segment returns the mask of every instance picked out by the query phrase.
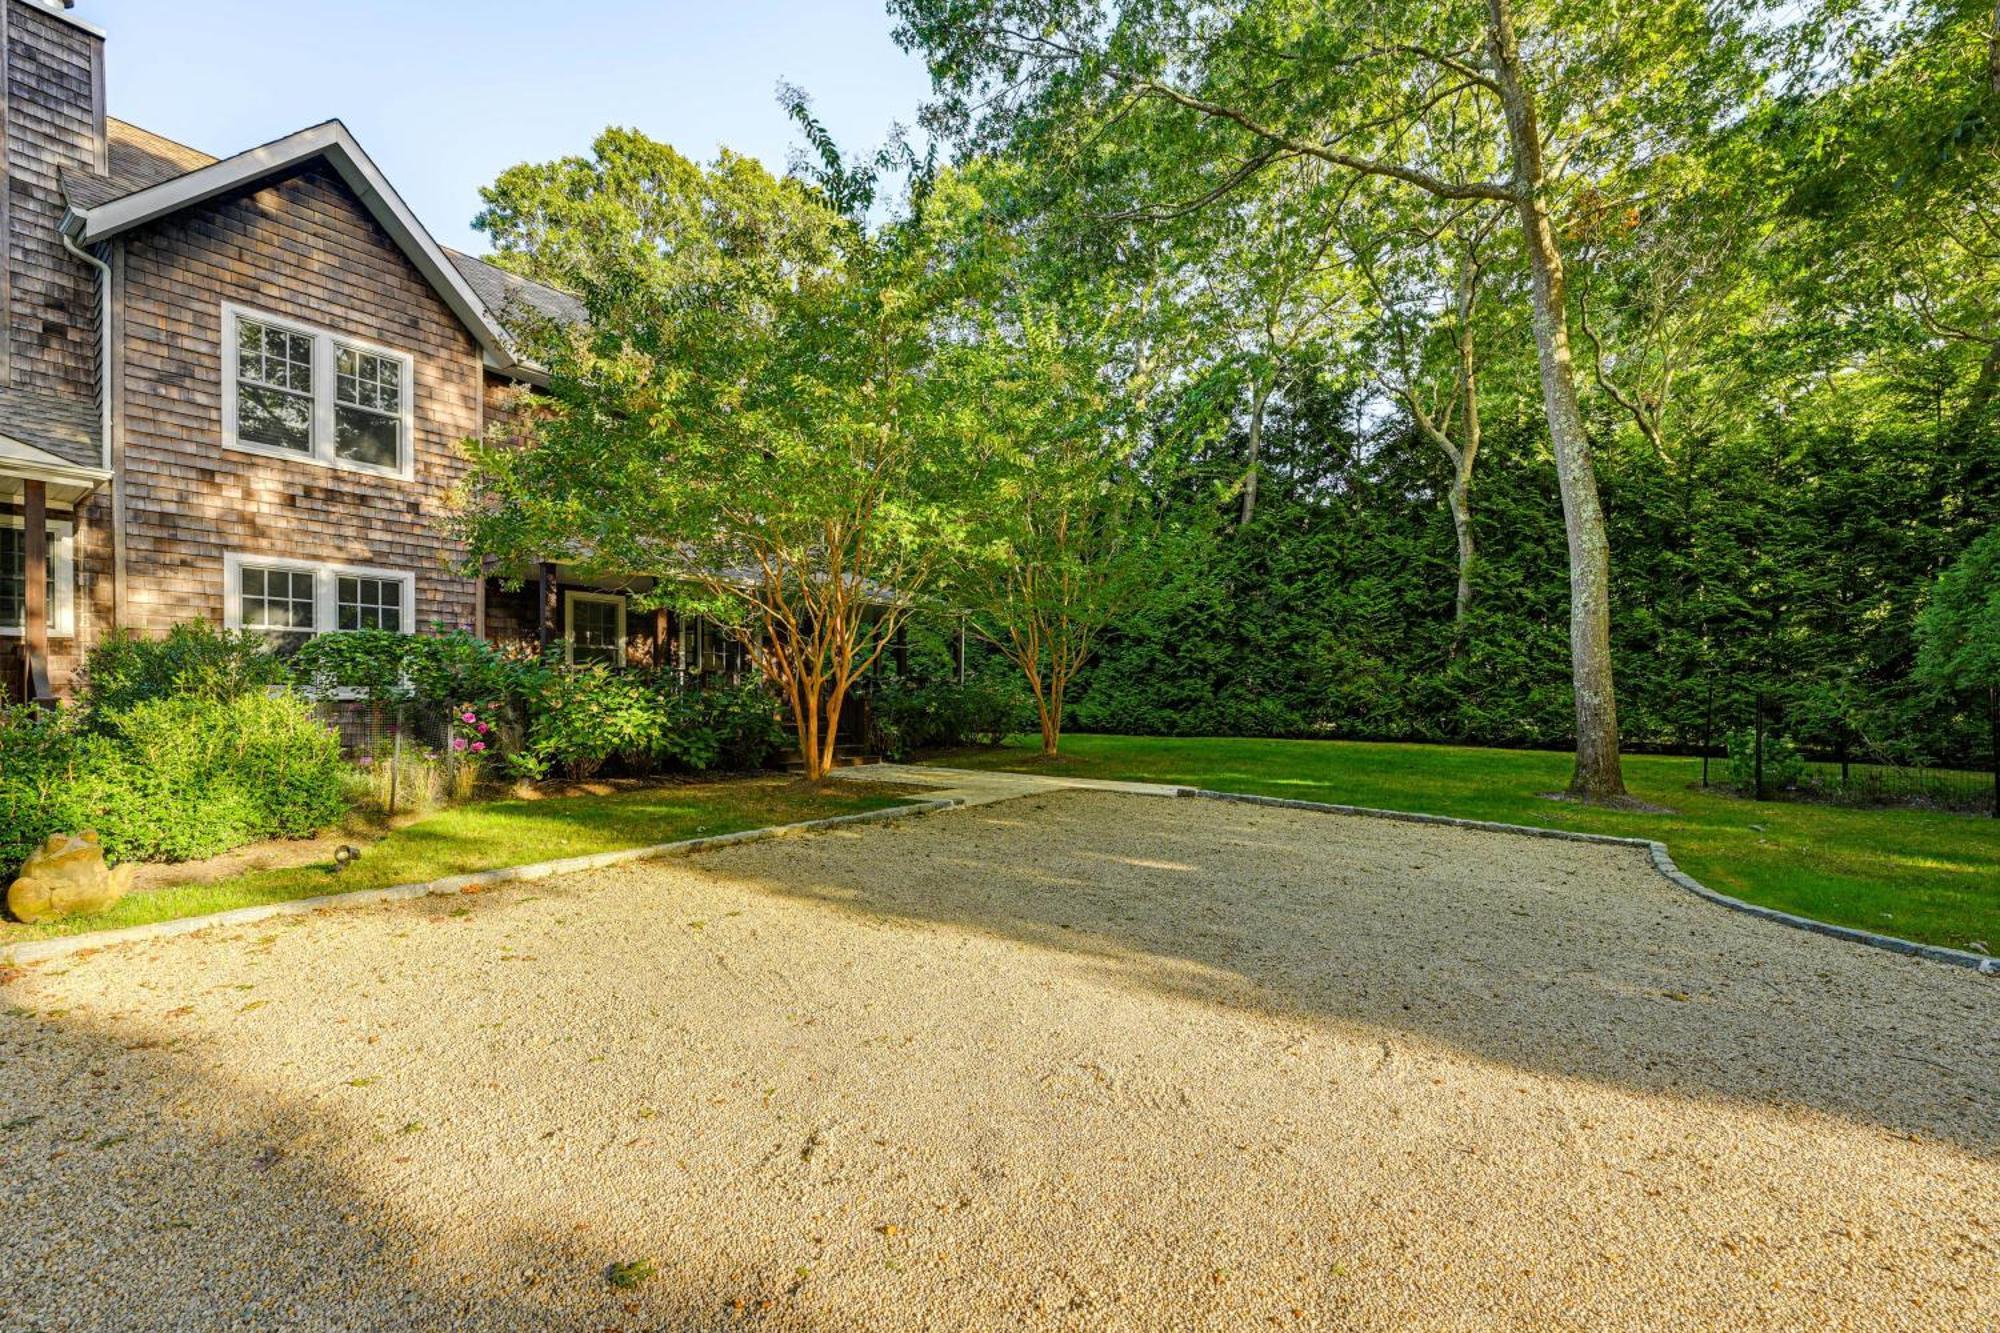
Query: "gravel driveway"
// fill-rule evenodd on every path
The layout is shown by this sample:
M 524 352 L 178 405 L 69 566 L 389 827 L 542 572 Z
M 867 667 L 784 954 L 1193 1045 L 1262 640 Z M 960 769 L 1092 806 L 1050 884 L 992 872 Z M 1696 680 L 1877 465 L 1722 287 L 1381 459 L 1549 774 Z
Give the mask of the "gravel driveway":
M 2000 1317 L 2000 982 L 1758 923 L 1671 890 L 1635 851 L 1210 802 L 1075 792 L 441 901 L 349 910 L 43 964 L 7 982 L 0 1039 L 0 1326 L 783 1328 L 1994 1328 Z M 644 1259 L 657 1271 L 628 1290 L 606 1281 L 606 1266 Z

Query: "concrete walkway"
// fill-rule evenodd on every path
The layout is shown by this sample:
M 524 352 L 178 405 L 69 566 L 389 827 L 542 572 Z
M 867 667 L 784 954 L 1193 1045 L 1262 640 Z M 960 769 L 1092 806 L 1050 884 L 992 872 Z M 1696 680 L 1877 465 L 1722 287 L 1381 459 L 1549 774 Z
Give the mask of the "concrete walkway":
M 968 807 L 1065 790 L 1085 790 L 1167 797 L 1177 796 L 1182 789 L 1172 785 L 890 763 L 835 770 L 828 776 L 848 781 L 891 783 L 925 789 L 926 797 L 957 800 Z

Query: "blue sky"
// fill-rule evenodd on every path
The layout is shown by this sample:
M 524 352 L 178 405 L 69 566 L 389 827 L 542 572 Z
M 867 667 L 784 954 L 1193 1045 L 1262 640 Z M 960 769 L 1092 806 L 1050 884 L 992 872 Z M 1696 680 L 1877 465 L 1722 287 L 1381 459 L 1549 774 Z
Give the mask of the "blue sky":
M 921 62 L 895 47 L 882 0 L 654 0 L 80 0 L 74 13 L 109 33 L 108 91 L 111 114 L 221 156 L 332 117 L 343 119 L 440 241 L 479 253 L 485 248 L 468 224 L 479 203 L 476 191 L 511 164 L 581 152 L 608 123 L 632 126 L 704 161 L 723 143 L 782 171 L 796 137 L 774 98 L 780 78 L 808 89 L 820 116 L 849 151 L 873 149 L 896 120 L 910 125 L 929 85 Z

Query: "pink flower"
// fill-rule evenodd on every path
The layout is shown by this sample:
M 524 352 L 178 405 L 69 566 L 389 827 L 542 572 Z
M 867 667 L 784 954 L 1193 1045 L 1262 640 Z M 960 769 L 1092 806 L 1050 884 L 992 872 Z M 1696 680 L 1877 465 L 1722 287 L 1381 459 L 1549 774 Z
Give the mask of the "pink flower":
M 476 726 L 477 731 L 482 735 L 487 734 L 490 729 L 487 723 L 483 722 L 479 722 Z
M 452 738 L 451 744 L 453 751 L 463 751 L 467 749 L 468 744 L 465 738 L 460 737 Z
M 480 741 L 474 741 L 469 748 L 474 752 L 483 752 L 486 748 L 484 742 Z
M 465 723 L 470 724 L 476 723 L 478 720 L 475 713 L 468 711 L 462 715 L 462 719 Z
M 357 766 L 364 768 L 372 767 L 374 761 L 373 756 L 364 754 L 356 758 Z

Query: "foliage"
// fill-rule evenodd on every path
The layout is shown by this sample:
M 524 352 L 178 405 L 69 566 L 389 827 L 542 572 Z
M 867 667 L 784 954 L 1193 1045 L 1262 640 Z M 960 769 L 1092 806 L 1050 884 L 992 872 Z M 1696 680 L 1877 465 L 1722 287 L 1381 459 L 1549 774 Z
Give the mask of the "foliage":
M 478 446 L 458 530 L 478 555 L 541 559 L 556 551 L 584 571 L 660 576 L 665 597 L 731 627 L 789 706 L 810 777 L 824 772 L 846 693 L 869 671 L 953 544 L 961 481 L 958 440 L 973 404 L 943 398 L 928 368 L 957 286 L 951 265 L 934 262 L 951 232 L 953 209 L 939 207 L 877 229 L 852 214 L 871 193 L 830 151 L 823 185 L 773 176 L 753 161 L 727 152 L 706 169 L 634 132 L 606 131 L 588 157 L 512 168 L 492 187 L 479 222 L 510 264 L 576 290 L 590 313 L 589 332 L 525 329 L 551 379 L 523 441 Z
M 164 637 L 156 639 L 116 629 L 87 655 L 78 699 L 85 711 L 99 716 L 119 713 L 147 700 L 189 695 L 222 700 L 286 683 L 290 678 L 284 661 L 273 651 L 267 639 L 252 632 L 219 630 L 204 619 L 175 624 Z
M 0 721 L 0 864 L 9 868 L 52 832 L 95 828 L 112 860 L 181 860 L 209 856 L 257 838 L 307 835 L 336 821 L 344 810 L 338 741 L 297 695 L 253 692 L 222 698 L 199 692 L 143 700 L 120 712 L 99 713 L 87 729 L 73 710 L 9 712 Z
M 2000 690 L 2000 527 L 1980 536 L 1938 579 L 1919 624 L 1921 647 L 1917 662 L 1920 677 L 1946 690 Z
M 592 776 L 616 755 L 652 755 L 662 746 L 668 720 L 659 696 L 642 677 L 593 664 L 544 672 L 529 702 L 530 716 L 524 754 L 543 771 L 557 769 L 578 780 Z
M 874 695 L 876 732 L 887 758 L 903 760 L 921 751 L 974 745 L 997 746 L 1008 736 L 1032 729 L 1037 723 L 1035 709 L 1018 686 L 1010 686 L 991 679 L 972 679 L 963 684 L 952 682 L 896 682 Z
M 1784 792 L 1796 790 L 1805 774 L 1806 764 L 1796 745 L 1786 736 L 1768 733 L 1763 736 L 1762 778 L 1763 792 Z M 1757 734 L 1752 727 L 1730 731 L 1726 739 L 1730 785 L 1739 792 L 1753 796 L 1760 795 L 1757 784 L 1758 774 Z
M 490 643 L 464 631 L 409 635 L 383 630 L 362 630 L 317 636 L 300 647 L 290 660 L 293 679 L 303 688 L 322 696 L 341 689 L 359 689 L 380 700 L 447 706 L 469 700 L 502 701 L 524 694 L 537 664 L 508 656 Z

